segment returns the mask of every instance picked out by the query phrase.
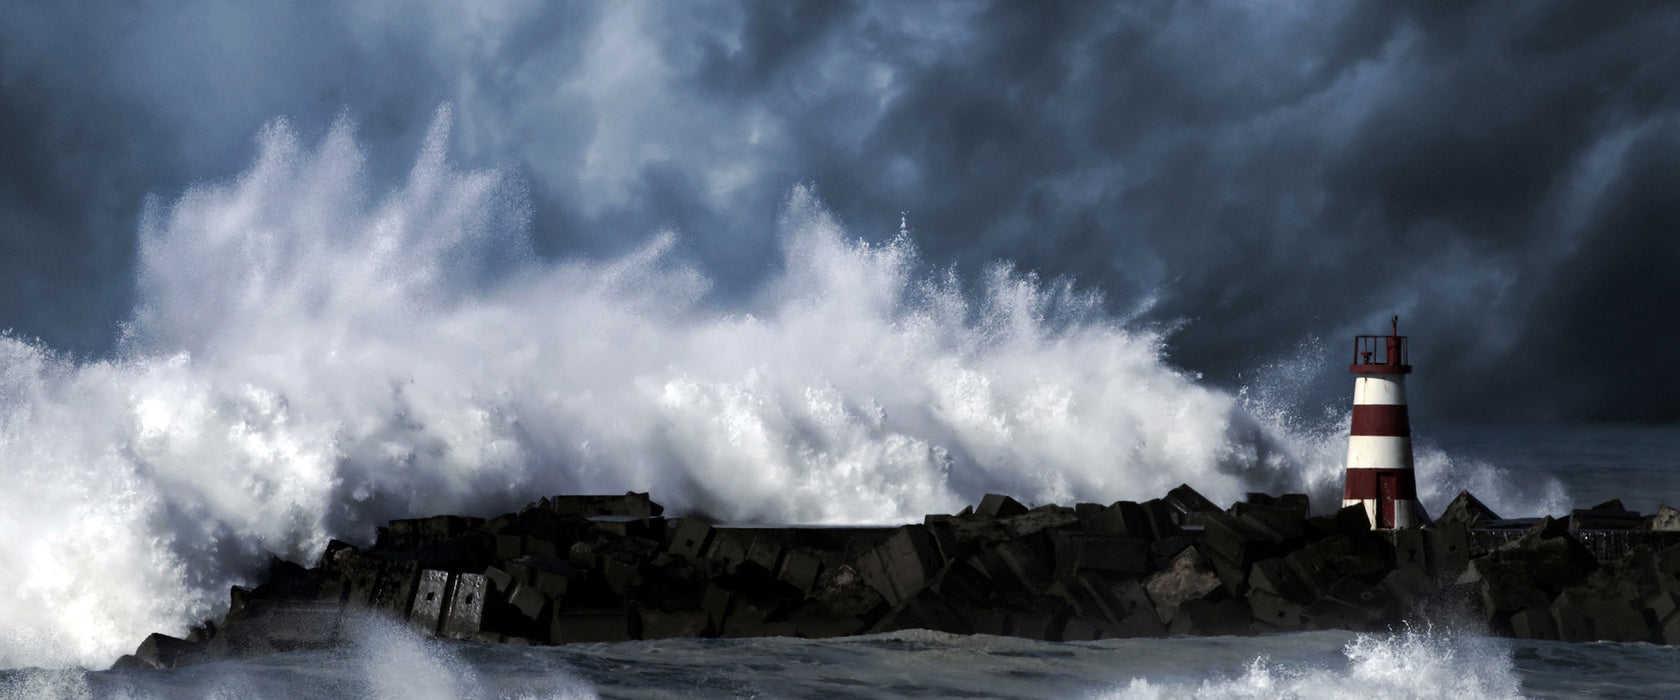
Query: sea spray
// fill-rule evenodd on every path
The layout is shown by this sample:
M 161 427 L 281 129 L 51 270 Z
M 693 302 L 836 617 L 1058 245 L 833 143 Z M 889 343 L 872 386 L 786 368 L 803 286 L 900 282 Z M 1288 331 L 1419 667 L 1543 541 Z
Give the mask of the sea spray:
M 20 337 L 0 338 L 0 525 L 15 535 L 0 543 L 0 666 L 106 664 L 153 631 L 181 634 L 191 622 L 221 613 L 230 583 L 248 582 L 270 555 L 310 562 L 333 536 L 366 543 L 375 526 L 393 517 L 507 511 L 541 494 L 646 490 L 677 511 L 701 509 L 724 519 L 814 523 L 899 522 L 956 510 L 993 490 L 1038 503 L 1145 498 L 1185 481 L 1222 503 L 1251 490 L 1310 490 L 1331 502 L 1341 456 L 1320 436 L 1302 437 L 1163 362 L 1164 332 L 1104 315 L 1098 295 L 998 263 L 971 286 L 922 262 L 907 235 L 874 244 L 849 237 L 807 186 L 793 188 L 781 217 L 782 264 L 750 302 L 728 306 L 708 295 L 710 280 L 675 256 L 669 231 L 619 259 L 542 261 L 529 251 L 529 207 L 519 183 L 502 171 L 453 171 L 445 157 L 450 114 L 442 109 L 406 182 L 375 195 L 350 123 L 342 120 L 312 149 L 282 120 L 261 131 L 255 163 L 235 180 L 196 186 L 172 202 L 151 201 L 141 221 L 136 308 L 113 358 L 70 359 Z
M 1294 700 L 1332 699 L 1354 696 L 1376 700 L 1403 700 L 1433 698 L 1520 699 L 1520 685 L 1506 641 L 1473 635 L 1438 634 L 1428 631 L 1409 630 L 1394 634 L 1361 634 L 1343 648 L 1344 665 L 1280 665 L 1263 656 L 1255 658 L 1239 678 L 1208 679 L 1192 684 L 1153 683 L 1136 678 L 1121 689 L 1098 696 L 1106 700 L 1153 700 L 1171 698 L 1195 698 L 1208 700 L 1278 698 Z

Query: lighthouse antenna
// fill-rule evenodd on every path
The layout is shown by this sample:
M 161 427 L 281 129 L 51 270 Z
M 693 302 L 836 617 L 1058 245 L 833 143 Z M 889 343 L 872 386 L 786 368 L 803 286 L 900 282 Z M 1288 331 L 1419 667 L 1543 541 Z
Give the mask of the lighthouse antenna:
M 1396 314 L 1391 320 L 1393 331 L 1391 335 L 1398 336 L 1397 321 L 1398 318 Z

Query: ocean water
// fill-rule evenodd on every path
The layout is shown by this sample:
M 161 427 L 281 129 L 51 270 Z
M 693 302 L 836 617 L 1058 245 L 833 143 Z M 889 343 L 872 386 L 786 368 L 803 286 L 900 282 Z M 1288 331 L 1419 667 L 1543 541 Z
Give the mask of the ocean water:
M 1240 391 L 1215 388 L 1164 360 L 1172 330 L 1147 321 L 1147 298 L 1117 317 L 1096 291 L 999 264 L 972 280 L 920 258 L 910 232 L 875 241 L 845 230 L 808 187 L 793 188 L 779 217 L 781 263 L 750 300 L 725 303 L 709 295 L 711 280 L 680 257 L 679 232 L 652 232 L 642 247 L 617 259 L 541 260 L 529 250 L 529 205 L 517 181 L 499 171 L 459 171 L 447 162 L 448 109 L 443 110 L 404 182 L 372 183 L 352 123 L 342 122 L 312 144 L 278 121 L 258 135 L 255 161 L 238 177 L 156 197 L 139 216 L 135 307 L 112 357 L 69 357 L 29 339 L 0 333 L 0 533 L 0 570 L 0 686 L 7 696 L 740 696 L 1312 697 L 1393 692 L 1401 696 L 1594 694 L 1593 683 L 1660 684 L 1675 659 L 1668 649 L 1593 644 L 1567 648 L 1488 641 L 1469 634 L 1332 635 L 1059 644 L 928 635 L 814 642 L 787 640 L 653 642 L 555 649 L 506 649 L 417 639 L 374 622 L 353 646 L 155 673 L 98 672 L 153 631 L 177 635 L 224 610 L 229 585 L 251 583 L 270 555 L 312 563 L 332 537 L 365 544 L 385 520 L 449 512 L 493 516 L 550 493 L 649 491 L 673 512 L 701 510 L 730 522 L 898 523 L 959 509 L 994 491 L 1039 504 L 1150 499 L 1183 482 L 1226 504 L 1248 491 L 1307 492 L 1321 510 L 1337 503 L 1348 413 L 1301 409 L 1289 396 L 1336 362 L 1318 342 L 1257 369 Z M 1433 512 L 1466 487 L 1508 517 L 1555 513 L 1615 496 L 1644 511 L 1676 491 L 1674 429 L 1629 427 L 1483 429 L 1418 426 L 1419 495 Z
M 1125 700 L 1167 698 L 1671 698 L 1680 695 L 1680 649 L 1640 644 L 1530 642 L 1421 631 L 1369 634 L 1311 632 L 1246 638 L 1227 637 L 1058 643 L 916 631 L 841 639 L 672 640 L 545 647 L 514 647 L 424 639 L 395 624 L 366 622 L 356 642 L 339 649 L 297 652 L 162 671 L 0 670 L 0 698 L 388 698 L 398 700 L 441 698 L 818 698 L 829 700 L 893 698 L 1077 698 Z

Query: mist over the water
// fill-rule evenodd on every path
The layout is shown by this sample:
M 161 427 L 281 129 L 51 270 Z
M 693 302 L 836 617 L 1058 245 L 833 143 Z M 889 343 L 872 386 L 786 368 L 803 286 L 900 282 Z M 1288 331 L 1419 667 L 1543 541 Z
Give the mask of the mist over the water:
M 1097 292 L 999 264 L 972 282 L 919 257 L 909 234 L 875 245 L 849 235 L 807 186 L 791 190 L 780 218 L 781 263 L 749 304 L 725 308 L 708 297 L 708 274 L 681 261 L 675 232 L 652 232 L 641 249 L 616 260 L 541 261 L 527 245 L 528 206 L 518 180 L 498 171 L 457 172 L 445 160 L 450 113 L 442 108 L 406 182 L 375 192 L 350 123 L 343 119 L 317 144 L 306 143 L 282 120 L 260 133 L 255 164 L 234 180 L 197 186 L 172 201 L 151 201 L 140 224 L 137 305 L 114 358 L 74 359 L 20 337 L 0 337 L 0 531 L 19 534 L 0 540 L 0 667 L 108 663 L 154 630 L 180 634 L 191 622 L 222 613 L 230 583 L 248 582 L 271 554 L 309 564 L 333 536 L 365 544 L 385 519 L 450 512 L 493 515 L 550 493 L 650 491 L 660 503 L 736 521 L 866 523 L 918 521 L 925 512 L 954 512 L 992 490 L 1039 503 L 1151 498 L 1184 481 L 1224 504 L 1251 490 L 1308 490 L 1322 509 L 1338 498 L 1346 413 L 1303 418 L 1273 400 L 1303 368 L 1272 367 L 1257 390 L 1238 396 L 1205 386 L 1163 360 L 1167 331 L 1104 314 Z M 1423 449 L 1419 466 L 1426 504 L 1488 475 Z M 1562 497 L 1555 490 L 1493 502 L 1521 511 Z

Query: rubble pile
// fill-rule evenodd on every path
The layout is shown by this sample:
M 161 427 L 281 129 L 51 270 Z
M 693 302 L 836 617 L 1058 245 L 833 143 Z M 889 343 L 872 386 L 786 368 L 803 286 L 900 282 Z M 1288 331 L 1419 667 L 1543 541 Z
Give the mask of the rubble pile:
M 1380 630 L 1452 609 L 1482 619 L 1494 633 L 1537 639 L 1680 642 L 1680 514 L 1668 508 L 1647 519 L 1614 501 L 1558 519 L 1504 520 L 1464 492 L 1427 528 L 1373 531 L 1361 505 L 1310 518 L 1306 495 L 1254 495 L 1223 510 L 1185 484 L 1150 502 L 1027 507 L 1007 496 L 987 495 L 977 507 L 899 527 L 730 527 L 693 516 L 669 520 L 647 494 L 551 497 L 491 520 L 450 515 L 390 522 L 365 551 L 335 540 L 312 568 L 274 559 L 264 584 L 233 588 L 227 616 L 195 626 L 184 639 L 154 633 L 117 668 L 167 668 L 205 660 L 338 645 L 357 615 L 384 614 L 431 634 L 462 640 L 514 644 L 556 644 L 681 637 L 840 636 L 908 629 L 1015 636 L 1054 641 L 1177 635 L 1240 635 L 1310 629 Z

